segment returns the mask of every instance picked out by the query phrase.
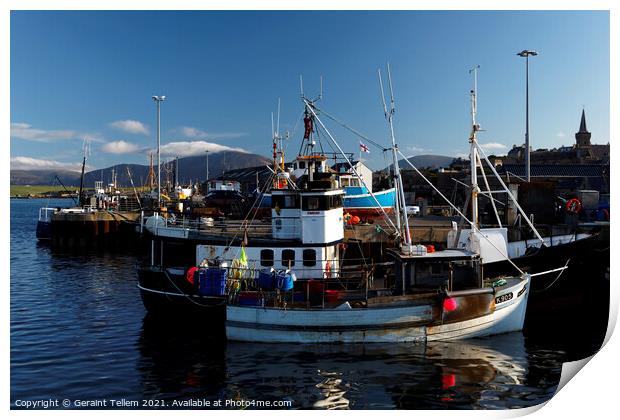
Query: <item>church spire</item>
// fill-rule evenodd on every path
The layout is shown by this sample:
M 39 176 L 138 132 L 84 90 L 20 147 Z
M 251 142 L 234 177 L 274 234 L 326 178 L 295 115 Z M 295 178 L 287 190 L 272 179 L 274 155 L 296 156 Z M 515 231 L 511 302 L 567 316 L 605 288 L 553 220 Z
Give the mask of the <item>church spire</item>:
M 579 132 L 575 133 L 576 145 L 578 149 L 583 148 L 589 148 L 591 144 L 590 141 L 591 137 L 591 133 L 587 131 L 585 115 L 585 109 L 583 109 L 580 124 Z
M 585 114 L 585 109 L 583 109 L 581 119 L 579 131 L 581 133 L 587 133 L 586 121 Z

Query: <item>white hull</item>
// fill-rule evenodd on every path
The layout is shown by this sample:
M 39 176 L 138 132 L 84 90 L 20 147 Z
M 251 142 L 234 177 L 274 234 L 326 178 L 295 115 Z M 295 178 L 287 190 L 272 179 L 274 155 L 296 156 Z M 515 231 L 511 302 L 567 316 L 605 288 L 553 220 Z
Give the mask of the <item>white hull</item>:
M 228 340 L 256 342 L 328 343 L 418 342 L 422 341 L 453 340 L 492 335 L 522 330 L 529 292 L 529 275 L 525 279 L 494 294 L 493 298 L 512 294 L 512 298 L 504 302 L 493 304 L 490 313 L 470 319 L 441 324 L 433 316 L 433 305 L 428 303 L 409 304 L 405 306 L 380 307 L 341 309 L 284 309 L 228 305 L 227 310 L 226 332 Z

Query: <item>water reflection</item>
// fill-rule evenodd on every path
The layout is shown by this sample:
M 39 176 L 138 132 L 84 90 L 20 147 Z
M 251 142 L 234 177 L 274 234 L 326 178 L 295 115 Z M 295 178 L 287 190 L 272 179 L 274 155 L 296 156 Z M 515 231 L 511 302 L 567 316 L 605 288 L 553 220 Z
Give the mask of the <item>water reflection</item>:
M 350 402 L 345 396 L 348 390 L 352 386 L 348 383 L 343 383 L 342 373 L 336 372 L 329 372 L 318 370 L 318 375 L 326 378 L 315 386 L 320 390 L 323 398 L 316 401 L 313 405 L 314 408 L 329 409 L 348 409 Z
M 146 316 L 136 285 L 136 256 L 123 250 L 61 250 L 37 243 L 34 238 L 37 209 L 44 204 L 26 200 L 11 203 L 11 399 L 44 399 L 57 396 L 76 398 L 180 399 L 290 401 L 293 408 L 321 409 L 432 408 L 500 408 L 530 406 L 548 400 L 558 383 L 562 361 L 593 351 L 589 346 L 575 354 L 575 347 L 586 340 L 574 340 L 575 325 L 585 334 L 588 329 L 565 321 L 566 312 L 556 311 L 561 320 L 551 323 L 549 317 L 539 318 L 541 336 L 514 334 L 456 343 L 432 343 L 428 345 L 263 345 L 251 343 L 227 343 L 223 335 L 213 334 L 213 320 L 198 317 L 163 321 Z M 571 331 L 557 335 L 558 325 L 569 324 Z
M 208 320 L 192 319 L 167 321 L 167 320 L 147 315 L 144 319 L 142 328 L 136 345 L 141 357 L 138 362 L 137 369 L 141 376 L 143 394 L 146 398 L 161 399 L 174 399 L 181 395 L 185 398 L 199 398 L 218 399 L 222 397 L 226 376 L 226 345 L 224 337 L 210 334 Z
M 185 320 L 182 327 L 177 323 L 168 323 L 146 316 L 137 345 L 141 356 L 137 364 L 145 396 L 149 398 L 174 398 L 180 395 L 189 398 L 252 400 L 292 400 L 292 408 L 354 409 L 402 408 L 411 409 L 452 408 L 500 408 L 529 406 L 543 402 L 552 396 L 559 377 L 559 369 L 544 377 L 536 377 L 536 385 L 546 384 L 542 390 L 528 386 L 529 358 L 523 335 L 519 333 L 453 343 L 346 345 L 298 345 L 284 344 L 226 343 L 223 337 L 210 335 L 204 320 Z

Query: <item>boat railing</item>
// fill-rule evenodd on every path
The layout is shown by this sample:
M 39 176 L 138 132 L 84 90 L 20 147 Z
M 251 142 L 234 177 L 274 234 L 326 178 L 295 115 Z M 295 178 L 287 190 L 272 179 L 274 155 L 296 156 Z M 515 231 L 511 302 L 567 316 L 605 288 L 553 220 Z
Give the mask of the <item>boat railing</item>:
M 51 220 L 51 216 L 55 213 L 57 209 L 55 208 L 44 207 L 39 209 L 39 213 L 38 220 L 40 222 L 50 222 Z
M 348 301 L 350 305 L 364 305 L 367 299 L 374 293 L 374 284 L 373 270 L 363 265 L 325 270 L 324 265 L 317 262 L 317 267 L 303 267 L 303 278 L 298 277 L 301 271 L 296 271 L 293 265 L 290 270 L 264 267 L 260 267 L 260 261 L 248 261 L 246 265 L 239 265 L 238 260 L 217 260 L 216 265 L 204 266 L 199 268 L 226 270 L 226 294 L 231 304 L 247 304 L 256 306 L 275 307 L 300 306 L 317 307 L 337 306 Z M 282 287 L 290 273 L 297 273 L 294 280 L 289 279 L 288 287 Z M 268 284 L 270 274 L 273 282 Z M 265 274 L 267 274 L 267 283 L 265 283 Z
M 271 223 L 255 222 L 251 224 L 241 221 L 233 221 L 229 220 L 223 221 L 218 221 L 208 218 L 191 218 L 183 216 L 174 218 L 171 217 L 163 218 L 158 222 L 157 227 L 162 228 L 178 228 L 188 230 L 193 230 L 200 233 L 207 234 L 220 234 L 225 233 L 233 235 L 247 231 L 252 233 L 252 235 L 270 235 L 272 231 Z

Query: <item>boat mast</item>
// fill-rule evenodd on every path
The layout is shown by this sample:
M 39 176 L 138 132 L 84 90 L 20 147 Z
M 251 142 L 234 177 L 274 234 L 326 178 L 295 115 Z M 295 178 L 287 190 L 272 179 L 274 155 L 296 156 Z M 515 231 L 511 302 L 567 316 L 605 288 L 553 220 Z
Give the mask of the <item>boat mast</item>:
M 477 65 L 473 68 L 469 72 L 474 74 L 474 85 L 473 90 L 470 91 L 471 103 L 471 112 L 472 128 L 469 139 L 470 147 L 470 161 L 471 183 L 471 199 L 472 223 L 475 227 L 479 227 L 478 200 L 478 195 L 480 191 L 477 181 L 477 166 L 478 158 L 476 144 L 476 133 L 480 130 L 480 126 L 476 123 L 477 103 L 477 70 L 481 66 Z
M 83 146 L 83 159 L 81 171 L 80 184 L 78 200 L 78 205 L 81 206 L 83 205 L 83 184 L 85 169 L 86 156 L 87 156 L 89 144 L 87 139 L 84 139 Z
M 387 64 L 388 79 L 390 91 L 390 107 L 389 112 L 386 104 L 380 68 L 378 72 L 382 99 L 385 117 L 389 125 L 392 144 L 392 148 L 394 176 L 395 185 L 397 189 L 396 211 L 398 216 L 396 220 L 399 233 L 401 235 L 401 222 L 400 217 L 404 226 L 404 231 L 403 244 L 406 248 L 410 248 L 411 244 L 411 238 L 407 215 L 403 185 L 397 156 L 398 152 L 398 147 L 396 143 L 393 125 L 393 117 L 395 110 L 395 106 L 390 67 L 388 62 Z
M 274 115 L 272 111 L 271 115 L 273 150 L 273 168 L 275 177 L 274 178 L 274 188 L 278 188 L 279 183 L 278 172 L 283 173 L 285 172 L 285 158 L 282 139 L 288 139 L 288 132 L 283 136 L 280 135 L 280 98 L 278 98 L 277 122 L 274 127 Z M 277 160 L 279 155 L 279 161 Z
M 175 187 L 178 185 L 180 185 L 179 180 L 179 170 L 178 166 L 179 156 L 176 156 L 175 165 L 175 180 L 174 178 Z

